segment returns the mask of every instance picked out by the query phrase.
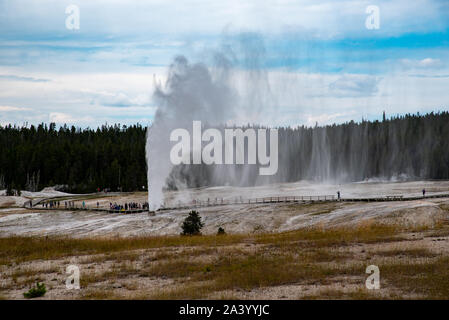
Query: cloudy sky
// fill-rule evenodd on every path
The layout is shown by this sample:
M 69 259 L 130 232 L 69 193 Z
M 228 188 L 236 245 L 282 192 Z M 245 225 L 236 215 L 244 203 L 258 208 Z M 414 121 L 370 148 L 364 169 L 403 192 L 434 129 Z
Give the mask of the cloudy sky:
M 138 122 L 145 125 L 152 121 L 157 106 L 152 97 L 156 82 L 163 83 L 167 76 L 167 69 L 174 57 L 184 54 L 191 62 L 208 64 L 213 53 L 229 46 L 251 51 L 249 63 L 232 66 L 241 74 L 247 72 L 253 58 L 262 70 L 273 98 L 268 101 L 277 112 L 267 123 L 279 125 L 310 125 L 366 119 L 380 119 L 384 110 L 388 115 L 449 110 L 449 0 L 334 1 L 306 0 L 228 0 L 224 1 L 198 0 L 77 0 L 0 0 L 0 125 L 49 122 L 95 127 L 105 123 L 133 124 Z M 367 8 L 370 4 L 379 7 L 379 29 L 366 28 Z M 79 29 L 68 29 L 66 7 L 76 5 L 79 9 Z

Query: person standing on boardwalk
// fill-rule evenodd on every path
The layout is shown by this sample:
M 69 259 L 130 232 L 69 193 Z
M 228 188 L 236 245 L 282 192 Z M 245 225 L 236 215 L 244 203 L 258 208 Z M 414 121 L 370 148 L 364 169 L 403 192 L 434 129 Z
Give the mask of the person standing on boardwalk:
M 424 198 L 425 196 L 426 190 L 424 188 L 422 191 L 423 195 Z
M 338 202 L 339 200 L 340 202 L 341 197 L 339 196 L 341 195 L 340 192 L 341 191 L 337 191 Z

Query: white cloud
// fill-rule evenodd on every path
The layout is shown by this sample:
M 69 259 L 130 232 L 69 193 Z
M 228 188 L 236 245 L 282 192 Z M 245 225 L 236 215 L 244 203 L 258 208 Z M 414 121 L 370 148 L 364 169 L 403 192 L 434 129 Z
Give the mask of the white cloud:
M 71 114 L 57 112 L 53 112 L 49 114 L 49 122 L 53 122 L 59 124 L 64 124 L 82 122 L 92 122 L 94 119 L 90 116 L 84 116 L 82 117 Z
M 406 32 L 418 32 L 424 30 L 441 30 L 447 27 L 447 14 L 444 2 L 436 0 L 397 0 L 393 1 L 349 0 L 268 0 L 264 1 L 254 0 L 245 1 L 237 0 L 218 1 L 200 0 L 166 1 L 146 1 L 136 0 L 108 1 L 102 0 L 80 1 L 75 0 L 71 2 L 80 6 L 81 30 L 73 35 L 105 35 L 122 36 L 155 34 L 153 35 L 183 33 L 218 34 L 227 26 L 239 30 L 256 30 L 270 33 L 279 31 L 286 27 L 317 30 L 323 35 L 348 33 L 366 35 L 364 24 L 366 17 L 365 9 L 368 5 L 379 4 L 381 17 L 381 33 L 398 34 Z M 65 28 L 64 19 L 64 10 L 68 3 L 57 0 L 42 0 L 37 3 L 31 0 L 16 1 L 12 0 L 3 0 L 4 5 L 0 14 L 0 27 L 11 34 L 23 31 L 28 34 L 42 33 L 71 35 Z
M 405 73 L 383 75 L 381 81 L 375 76 L 359 74 L 305 73 L 274 70 L 267 71 L 266 79 L 269 92 L 250 92 L 250 97 L 256 98 L 257 105 L 247 105 L 252 99 L 243 99 L 238 106 L 241 123 L 260 123 L 266 125 L 314 125 L 316 121 L 321 125 L 352 120 L 369 119 L 376 116 L 381 117 L 383 109 L 389 114 L 424 112 L 449 107 L 449 77 L 411 77 Z M 27 122 L 35 124 L 48 121 L 94 127 L 106 123 L 132 124 L 138 122 L 145 125 L 153 118 L 155 106 L 151 100 L 152 88 L 152 77 L 145 74 L 36 74 L 35 77 L 44 76 L 54 80 L 48 83 L 24 83 L 12 82 L 7 84 L 6 91 L 0 93 L 0 102 L 1 121 L 20 124 Z M 232 84 L 237 86 L 249 78 L 241 72 Z M 164 83 L 165 69 L 159 76 Z M 438 71 L 449 75 L 449 69 Z M 127 104 L 126 108 L 115 107 L 120 104 Z M 260 107 L 258 98 L 265 104 Z M 34 108 L 28 108 L 31 101 Z M 243 98 L 245 92 L 239 92 Z M 333 84 L 333 90 L 328 88 Z
M 354 110 L 353 112 L 341 113 L 337 113 L 329 114 L 325 113 L 316 115 L 310 114 L 305 116 L 306 121 L 305 124 L 307 126 L 314 126 L 317 124 L 321 126 L 331 124 L 337 122 L 341 122 L 342 119 L 347 119 L 350 117 L 355 115 L 355 114 Z
M 10 106 L 4 106 L 0 105 L 0 112 L 4 112 L 21 111 L 27 111 L 32 110 L 29 108 L 20 107 Z
M 122 92 L 116 93 L 104 92 L 100 92 L 94 100 L 95 104 L 114 107 L 125 107 L 138 106 L 143 107 L 150 106 L 151 102 L 151 98 L 149 94 L 139 94 L 135 97 L 131 97 L 126 94 Z
M 356 74 L 349 75 L 347 74 L 342 76 L 338 79 L 329 85 L 330 93 L 336 96 L 345 97 L 355 97 L 372 96 L 378 92 L 378 85 L 380 78 L 375 76 L 365 75 L 354 75 Z
M 431 69 L 440 68 L 443 64 L 440 59 L 426 58 L 421 60 L 401 59 L 400 62 L 401 64 L 404 68 L 409 69 Z
M 51 81 L 48 79 L 43 79 L 25 76 L 15 75 L 0 75 L 0 80 L 18 81 L 37 82 L 46 82 Z
M 96 72 L 63 73 L 39 72 L 28 73 L 31 77 L 52 79 L 48 82 L 34 82 L 2 81 L 0 93 L 0 119 L 3 123 L 22 124 L 26 122 L 34 124 L 42 122 L 52 122 L 72 124 L 84 127 L 89 126 L 94 127 L 106 123 L 134 124 L 138 122 L 146 125 L 152 118 L 156 108 L 151 103 L 151 96 L 153 89 L 153 74 L 158 73 L 159 68 L 144 68 L 144 71 L 123 73 L 111 72 L 100 73 Z M 0 73 L 11 74 L 24 74 L 25 67 L 0 67 Z M 158 77 L 162 82 L 166 75 L 162 74 Z M 127 108 L 118 108 L 119 103 Z

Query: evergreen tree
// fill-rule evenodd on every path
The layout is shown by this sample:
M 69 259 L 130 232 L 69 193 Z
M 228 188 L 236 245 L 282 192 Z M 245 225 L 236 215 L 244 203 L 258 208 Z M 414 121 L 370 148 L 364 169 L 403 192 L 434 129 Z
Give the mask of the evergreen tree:
M 182 231 L 181 235 L 199 235 L 201 234 L 200 230 L 202 229 L 204 225 L 202 222 L 198 212 L 194 210 L 193 210 L 191 211 L 190 211 L 188 216 L 184 221 L 182 225 Z
M 257 165 L 245 165 L 227 166 L 213 165 L 175 166 L 167 181 L 168 188 L 176 188 L 175 180 L 180 180 L 190 187 L 236 184 L 242 186 L 250 186 L 259 183 L 291 182 L 306 179 L 315 180 L 359 181 L 373 177 L 392 178 L 403 175 L 413 179 L 449 179 L 449 112 L 432 113 L 424 115 L 406 115 L 387 118 L 384 113 L 381 121 L 349 122 L 337 125 L 289 128 L 279 128 L 279 170 L 275 176 L 259 176 Z M 96 192 L 97 188 L 113 190 L 136 191 L 147 185 L 147 165 L 145 156 L 146 128 L 138 124 L 132 126 L 104 125 L 96 129 L 82 129 L 65 125 L 58 128 L 54 123 L 42 124 L 36 126 L 24 127 L 10 126 L 0 127 L 0 186 L 17 189 L 21 186 L 30 191 L 40 190 L 44 187 L 56 185 L 63 191 L 78 193 Z M 241 177 L 241 181 L 236 181 L 231 177 Z

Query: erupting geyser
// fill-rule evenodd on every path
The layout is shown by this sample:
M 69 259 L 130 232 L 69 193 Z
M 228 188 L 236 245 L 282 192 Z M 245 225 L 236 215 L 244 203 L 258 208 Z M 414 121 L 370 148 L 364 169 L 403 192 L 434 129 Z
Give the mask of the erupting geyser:
M 158 106 L 153 122 L 148 131 L 146 150 L 148 169 L 148 185 L 150 210 L 158 210 L 163 203 L 163 191 L 173 167 L 169 157 L 171 147 L 169 138 L 172 130 L 179 128 L 191 129 L 193 121 L 199 121 L 208 126 L 217 126 L 246 123 L 250 120 L 254 123 L 258 123 L 261 111 L 268 102 L 266 98 L 270 91 L 266 74 L 260 66 L 261 62 L 261 55 L 264 51 L 262 39 L 258 35 L 250 34 L 240 35 L 236 42 L 223 46 L 227 49 L 214 53 L 209 67 L 202 63 L 190 64 L 185 57 L 179 56 L 175 58 L 169 69 L 167 80 L 164 87 L 157 85 L 154 95 L 154 99 Z M 182 188 L 183 181 L 174 180 L 177 188 Z M 216 169 L 216 175 L 225 175 L 230 174 Z M 244 179 L 245 177 L 239 176 L 235 179 Z
M 199 64 L 190 65 L 185 57 L 178 56 L 170 67 L 168 78 L 164 88 L 157 86 L 154 96 L 158 104 L 158 108 L 153 122 L 148 131 L 146 150 L 148 166 L 148 185 L 150 210 L 158 210 L 163 203 L 163 189 L 166 184 L 166 180 L 173 166 L 169 159 L 170 145 L 170 134 L 172 130 L 179 128 L 191 128 L 193 120 L 199 120 L 213 125 L 225 122 L 232 114 L 232 107 L 234 100 L 234 94 L 228 84 L 229 80 L 226 67 L 220 65 L 215 75 L 211 73 L 206 66 Z

